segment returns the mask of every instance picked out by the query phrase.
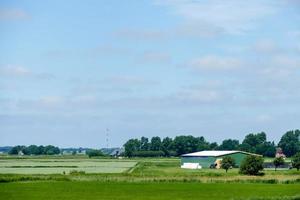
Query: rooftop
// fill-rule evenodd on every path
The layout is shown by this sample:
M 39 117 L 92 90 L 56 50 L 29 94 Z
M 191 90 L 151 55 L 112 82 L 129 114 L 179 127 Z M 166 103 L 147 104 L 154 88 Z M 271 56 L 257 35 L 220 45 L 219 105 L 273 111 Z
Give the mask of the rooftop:
M 246 152 L 240 151 L 199 151 L 201 152 L 197 152 L 181 155 L 184 156 L 212 156 L 214 157 L 226 155 L 236 153 L 240 153 L 251 154 Z

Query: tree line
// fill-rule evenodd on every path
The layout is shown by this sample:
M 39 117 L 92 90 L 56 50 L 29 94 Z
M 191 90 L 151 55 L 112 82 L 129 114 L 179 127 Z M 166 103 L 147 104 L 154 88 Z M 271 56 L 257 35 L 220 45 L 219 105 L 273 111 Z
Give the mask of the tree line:
M 262 132 L 258 133 L 251 133 L 245 136 L 244 140 L 240 144 L 239 140 L 233 139 L 227 139 L 223 140 L 221 144 L 215 142 L 209 143 L 211 142 L 206 141 L 204 137 L 195 137 L 190 135 L 184 136 L 186 135 L 177 136 L 173 139 L 169 137 L 161 138 L 157 136 L 151 138 L 150 140 L 146 137 L 142 137 L 139 139 L 131 139 L 127 141 L 124 145 L 125 151 L 125 156 L 132 157 L 148 157 L 163 156 L 167 157 L 172 156 L 178 156 L 187 153 L 206 150 L 239 150 L 262 155 L 268 157 L 274 157 L 276 153 L 276 148 L 279 147 L 283 150 L 284 154 L 288 157 L 291 157 L 300 151 L 300 143 L 299 139 L 300 135 L 300 130 L 293 130 L 285 133 L 281 138 L 278 144 L 275 144 L 274 141 L 267 141 L 266 133 Z
M 19 146 L 15 146 L 9 150 L 8 154 L 13 155 L 23 154 L 26 155 L 53 155 L 60 154 L 60 150 L 59 148 L 52 145 L 42 146 L 43 145 L 39 146 L 35 145 L 25 146 L 17 145 Z

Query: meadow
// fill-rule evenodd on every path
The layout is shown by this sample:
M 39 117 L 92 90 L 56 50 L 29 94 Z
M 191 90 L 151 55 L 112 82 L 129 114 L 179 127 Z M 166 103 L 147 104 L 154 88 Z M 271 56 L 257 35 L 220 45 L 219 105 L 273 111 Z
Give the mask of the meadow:
M 137 163 L 133 161 L 125 161 L 121 162 L 109 160 L 84 159 L 6 159 L 2 159 L 0 162 L 0 173 L 3 174 L 56 174 L 69 173 L 74 170 L 79 171 L 87 173 L 120 173 L 130 169 Z
M 118 183 L 112 182 L 108 183 L 98 182 L 65 182 L 60 181 L 56 182 L 38 182 L 12 183 L 0 184 L 0 195 L 1 199 L 25 199 L 35 200 L 46 199 L 50 200 L 67 199 L 81 199 L 85 200 L 96 199 L 106 200 L 119 199 L 141 199 L 150 200 L 154 199 L 158 200 L 163 199 L 170 199 L 174 200 L 181 199 L 198 199 L 196 200 L 219 199 L 225 200 L 234 199 L 282 199 L 286 196 L 286 199 L 296 199 L 299 194 L 299 185 L 293 184 L 278 185 L 262 184 L 240 184 L 234 183 L 230 184 L 218 183 L 213 184 L 209 183 L 204 184 L 202 183 L 132 183 Z
M 101 158 L 73 157 L 11 157 L 0 158 L 0 193 L 0 199 L 103 199 L 217 199 L 300 199 L 300 172 L 294 170 L 282 170 L 278 171 L 268 170 L 264 171 L 265 176 L 250 176 L 240 175 L 237 169 L 230 169 L 227 174 L 225 170 L 209 169 L 196 170 L 180 169 L 180 162 L 178 158 L 117 159 Z

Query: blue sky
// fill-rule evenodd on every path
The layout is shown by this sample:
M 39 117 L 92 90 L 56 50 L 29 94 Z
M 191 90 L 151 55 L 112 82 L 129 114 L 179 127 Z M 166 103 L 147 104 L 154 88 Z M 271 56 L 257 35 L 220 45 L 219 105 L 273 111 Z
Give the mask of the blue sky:
M 33 144 L 53 144 L 62 147 L 102 147 L 106 146 L 105 137 L 107 127 L 109 131 L 109 146 L 121 146 L 127 139 L 144 136 L 174 136 L 182 134 L 191 134 L 195 136 L 204 136 L 207 140 L 220 142 L 227 138 L 242 139 L 247 133 L 265 131 L 270 140 L 278 141 L 283 133 L 288 130 L 299 128 L 300 94 L 300 2 L 296 0 L 260 0 L 248 1 L 228 0 L 167 0 L 95 1 L 67 1 L 1 0 L 0 8 L 0 145 Z

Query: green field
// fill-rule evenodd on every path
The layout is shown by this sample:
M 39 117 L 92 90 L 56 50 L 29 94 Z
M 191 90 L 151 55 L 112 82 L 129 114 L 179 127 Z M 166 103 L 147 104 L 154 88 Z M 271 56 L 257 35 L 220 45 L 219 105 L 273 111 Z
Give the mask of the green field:
M 123 162 L 108 160 L 84 159 L 63 159 L 65 160 L 59 159 L 4 159 L 0 161 L 0 173 L 3 174 L 9 174 L 7 173 L 14 174 L 62 174 L 63 172 L 68 173 L 73 170 L 82 171 L 86 173 L 120 173 L 130 169 L 137 164 L 133 161 L 121 161 Z
M 0 193 L 0 199 L 116 199 L 230 199 L 289 199 L 300 199 L 300 172 L 295 170 L 268 171 L 264 171 L 265 176 L 250 176 L 240 175 L 237 169 L 232 169 L 225 173 L 225 170 L 209 169 L 195 170 L 181 169 L 179 158 L 167 159 L 89 159 L 85 157 L 71 157 L 67 158 L 53 157 L 25 157 L 21 158 L 11 157 L 6 158 L 0 158 Z M 86 173 L 69 173 L 71 170 L 83 171 Z
M 110 200 L 115 199 L 155 199 L 196 199 L 200 200 L 211 199 L 236 199 L 257 198 L 268 197 L 266 198 L 290 197 L 299 195 L 299 185 L 292 184 L 288 185 L 252 184 L 212 184 L 190 183 L 114 183 L 92 182 L 28 182 L 26 183 L 12 183 L 0 184 L 0 194 L 1 199 L 32 199 L 30 200 L 51 199 L 87 199 L 85 200 L 94 199 Z

